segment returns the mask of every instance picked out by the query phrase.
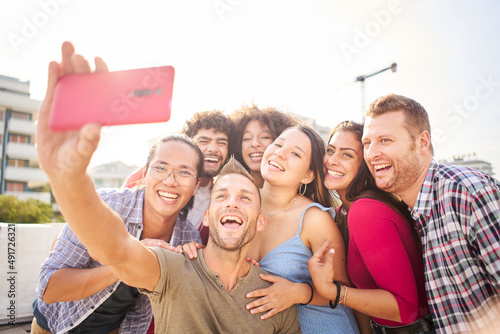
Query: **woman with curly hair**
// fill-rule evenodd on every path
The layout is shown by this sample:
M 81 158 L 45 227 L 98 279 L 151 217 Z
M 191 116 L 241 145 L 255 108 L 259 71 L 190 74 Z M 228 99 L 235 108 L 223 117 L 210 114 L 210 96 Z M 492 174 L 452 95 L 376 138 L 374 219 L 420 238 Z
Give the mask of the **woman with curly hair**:
M 250 106 L 244 106 L 228 116 L 233 120 L 235 127 L 235 140 L 231 151 L 235 153 L 235 158 L 245 166 L 255 180 L 260 189 L 264 181 L 261 175 L 260 170 L 261 163 L 264 151 L 281 133 L 285 129 L 295 125 L 299 124 L 299 120 L 290 115 L 271 107 L 260 109 L 254 104 Z

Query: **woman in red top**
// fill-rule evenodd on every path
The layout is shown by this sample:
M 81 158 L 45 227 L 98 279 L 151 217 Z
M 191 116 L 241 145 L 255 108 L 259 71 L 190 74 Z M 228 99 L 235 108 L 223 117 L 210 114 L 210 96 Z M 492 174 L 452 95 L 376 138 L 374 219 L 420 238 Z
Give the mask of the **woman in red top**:
M 325 185 L 328 189 L 336 191 L 343 203 L 337 210 L 337 223 L 344 237 L 347 249 L 347 270 L 354 287 L 341 286 L 334 282 L 335 274 L 331 265 L 335 253 L 329 251 L 330 245 L 327 241 L 314 255 L 309 262 L 309 270 L 315 286 L 320 294 L 332 300 L 332 308 L 339 304 L 347 306 L 371 318 L 375 333 L 382 333 L 382 327 L 386 327 L 387 333 L 429 333 L 432 326 L 425 292 L 422 256 L 419 239 L 406 205 L 394 196 L 377 188 L 375 182 L 364 161 L 362 139 L 363 125 L 348 121 L 339 123 L 331 133 L 324 160 L 326 172 Z M 368 332 L 372 330 L 365 327 Z

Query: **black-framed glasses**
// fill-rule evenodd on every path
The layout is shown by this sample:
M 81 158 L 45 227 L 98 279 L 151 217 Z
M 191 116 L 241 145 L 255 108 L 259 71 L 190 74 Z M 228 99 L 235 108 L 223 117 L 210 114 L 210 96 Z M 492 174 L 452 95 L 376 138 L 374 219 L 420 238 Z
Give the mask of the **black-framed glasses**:
M 184 186 L 190 186 L 194 184 L 196 180 L 197 174 L 191 170 L 185 169 L 174 169 L 168 168 L 162 165 L 152 165 L 150 168 L 150 174 L 152 178 L 163 181 L 169 177 L 173 172 L 174 178 L 179 185 Z

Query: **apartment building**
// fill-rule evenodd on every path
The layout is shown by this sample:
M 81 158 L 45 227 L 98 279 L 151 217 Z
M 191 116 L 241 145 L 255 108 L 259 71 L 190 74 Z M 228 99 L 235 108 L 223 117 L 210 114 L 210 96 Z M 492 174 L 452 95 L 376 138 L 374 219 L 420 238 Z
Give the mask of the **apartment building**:
M 33 198 L 49 203 L 51 198 L 47 176 L 39 167 L 35 145 L 35 125 L 36 115 L 40 102 L 30 98 L 29 88 L 31 83 L 21 81 L 15 78 L 0 75 L 0 195 L 12 194 L 22 199 Z

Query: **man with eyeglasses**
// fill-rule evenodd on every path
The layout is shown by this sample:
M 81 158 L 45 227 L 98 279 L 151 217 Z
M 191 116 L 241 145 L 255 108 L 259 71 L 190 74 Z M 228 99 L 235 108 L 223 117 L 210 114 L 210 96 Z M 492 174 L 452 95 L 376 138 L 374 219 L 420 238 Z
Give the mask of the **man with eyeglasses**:
M 232 134 L 233 122 L 223 112 L 216 110 L 195 113 L 192 117 L 185 122 L 182 133 L 194 140 L 200 149 L 203 155 L 203 170 L 200 185 L 191 205 L 188 212 L 187 219 L 200 233 L 203 245 L 206 245 L 208 238 L 208 227 L 202 224 L 203 214 L 208 209 L 213 182 L 214 177 L 218 175 L 221 169 L 228 159 L 230 150 L 229 145 Z M 141 167 L 139 170 L 130 175 L 124 183 L 124 186 L 131 188 L 141 184 L 143 180 L 142 177 L 144 167 Z
M 78 332 L 109 333 L 146 333 L 151 323 L 152 313 L 149 300 L 136 289 L 118 280 L 110 266 L 102 266 L 75 235 L 72 229 L 67 224 L 59 237 L 54 249 L 41 267 L 38 291 L 38 297 L 34 304 L 34 320 L 32 326 L 32 333 L 74 333 Z M 151 148 L 143 173 L 143 186 L 130 189 L 101 189 L 97 191 L 99 201 L 106 204 L 107 210 L 101 214 L 90 214 L 88 219 L 105 224 L 106 216 L 111 215 L 121 220 L 129 234 L 138 239 L 158 239 L 170 243 L 172 251 L 177 246 L 193 241 L 201 242 L 199 232 L 186 220 L 187 210 L 199 185 L 203 164 L 203 157 L 196 143 L 185 135 L 171 135 L 161 139 Z M 72 218 L 72 211 L 78 207 L 88 208 L 92 206 L 88 201 L 75 200 L 69 210 L 62 208 L 63 214 L 68 221 Z M 65 172 L 60 170 L 58 176 L 62 176 Z M 75 187 L 74 192 L 84 191 Z M 63 169 L 70 165 L 62 163 Z M 75 152 L 69 152 L 68 159 Z M 54 133 L 55 138 L 62 134 Z M 96 193 L 94 188 L 91 192 Z
M 40 163 L 48 175 L 54 195 L 69 226 L 93 256 L 111 269 L 112 273 L 130 285 L 140 287 L 142 292 L 149 296 L 157 322 L 155 333 L 256 333 L 300 333 L 296 308 L 291 308 L 270 319 L 261 320 L 259 314 L 252 314 L 244 308 L 247 302 L 246 293 L 256 289 L 268 287 L 270 283 L 261 279 L 259 275 L 265 272 L 246 261 L 245 255 L 251 241 L 257 232 L 265 228 L 266 220 L 260 209 L 260 195 L 256 184 L 243 167 L 233 160 L 235 165 L 216 181 L 211 197 L 210 208 L 204 213 L 203 223 L 210 226 L 210 237 L 206 248 L 199 251 L 197 260 L 190 260 L 187 256 L 159 248 L 149 249 L 126 230 L 121 216 L 123 205 L 113 201 L 103 201 L 96 192 L 94 184 L 86 170 L 100 138 L 100 127 L 95 124 L 85 124 L 80 131 L 62 132 L 51 131 L 48 125 L 51 111 L 51 103 L 58 78 L 76 68 L 88 73 L 89 65 L 83 57 L 74 54 L 74 47 L 66 41 L 62 46 L 63 64 L 50 63 L 47 94 L 40 108 L 37 130 L 37 150 Z M 169 140 L 160 144 L 150 156 L 146 166 L 143 220 L 164 218 L 183 208 L 181 198 L 193 196 L 199 184 L 195 178 L 201 173 L 201 151 L 193 152 L 185 142 Z M 105 64 L 100 58 L 96 58 L 96 70 L 106 70 Z M 117 190 L 129 193 L 136 189 Z M 135 218 L 139 213 L 140 207 L 136 207 Z M 68 332 L 63 328 L 56 332 Z M 128 333 L 140 333 L 130 329 Z M 101 328 L 99 332 L 108 332 Z

